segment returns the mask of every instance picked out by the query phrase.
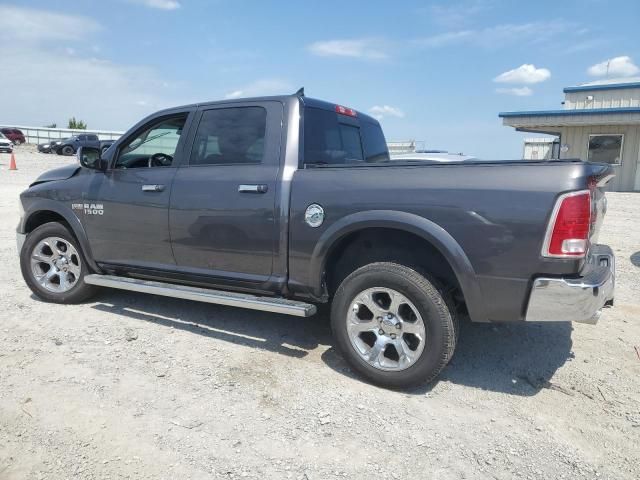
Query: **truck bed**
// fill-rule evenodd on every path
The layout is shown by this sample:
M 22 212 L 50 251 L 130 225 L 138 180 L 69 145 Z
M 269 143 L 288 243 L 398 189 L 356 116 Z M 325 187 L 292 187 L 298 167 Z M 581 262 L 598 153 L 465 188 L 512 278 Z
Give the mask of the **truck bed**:
M 611 172 L 610 166 L 589 163 L 574 159 L 563 160 L 503 161 L 473 161 L 453 163 L 395 162 L 318 166 L 297 171 L 293 178 L 291 200 L 291 238 L 290 281 L 292 285 L 309 285 L 315 245 L 322 241 L 317 230 L 305 228 L 302 218 L 307 205 L 313 202 L 323 204 L 329 224 L 326 229 L 368 211 L 391 211 L 408 213 L 435 223 L 450 235 L 468 258 L 477 277 L 487 308 L 488 321 L 514 321 L 514 311 L 523 315 L 530 285 L 537 275 L 575 275 L 581 270 L 585 259 L 556 260 L 542 257 L 540 253 L 549 218 L 558 194 L 569 191 L 587 189 L 590 181 L 602 178 Z M 494 303 L 491 298 L 501 298 Z

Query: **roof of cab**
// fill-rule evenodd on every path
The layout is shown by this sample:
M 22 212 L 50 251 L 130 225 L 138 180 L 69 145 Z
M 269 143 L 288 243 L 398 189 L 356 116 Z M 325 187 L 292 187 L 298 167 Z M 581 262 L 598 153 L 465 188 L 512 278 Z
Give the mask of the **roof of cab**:
M 264 96 L 259 97 L 241 98 L 228 99 L 190 104 L 167 108 L 155 113 L 169 113 L 176 110 L 182 110 L 188 108 L 193 108 L 240 103 L 267 101 L 276 101 L 286 103 L 299 98 L 306 107 L 318 108 L 330 111 L 335 111 L 336 105 L 343 105 L 294 94 L 292 95 Z M 363 118 L 370 122 L 378 124 L 378 120 L 360 111 L 356 110 L 358 118 Z

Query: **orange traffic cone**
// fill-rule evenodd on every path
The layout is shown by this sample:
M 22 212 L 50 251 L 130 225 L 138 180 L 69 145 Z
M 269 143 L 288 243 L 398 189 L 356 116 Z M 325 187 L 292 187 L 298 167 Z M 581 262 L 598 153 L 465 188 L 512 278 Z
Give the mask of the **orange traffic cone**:
M 12 152 L 11 154 L 11 158 L 10 163 L 9 170 L 17 170 L 16 162 L 14 153 Z

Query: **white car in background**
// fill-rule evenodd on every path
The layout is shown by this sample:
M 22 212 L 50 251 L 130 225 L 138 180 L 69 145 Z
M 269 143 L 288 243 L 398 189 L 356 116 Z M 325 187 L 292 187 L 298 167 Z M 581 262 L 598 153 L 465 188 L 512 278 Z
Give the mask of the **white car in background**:
M 12 141 L 8 139 L 5 135 L 0 132 L 0 152 L 11 153 L 13 152 L 13 145 Z
M 442 151 L 435 151 L 431 152 L 417 152 L 413 153 L 391 154 L 391 161 L 418 161 L 441 162 L 445 163 L 477 160 L 477 158 L 475 157 L 462 154 L 454 154 Z

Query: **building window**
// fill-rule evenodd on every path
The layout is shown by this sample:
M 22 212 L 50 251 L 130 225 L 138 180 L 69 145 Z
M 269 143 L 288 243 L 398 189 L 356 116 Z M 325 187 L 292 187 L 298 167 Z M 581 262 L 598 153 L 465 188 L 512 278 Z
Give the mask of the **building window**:
M 624 135 L 620 134 L 598 134 L 589 136 L 588 155 L 588 160 L 592 162 L 603 163 L 618 165 L 622 164 L 622 151 Z

